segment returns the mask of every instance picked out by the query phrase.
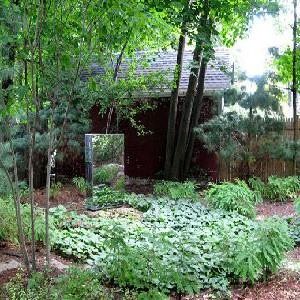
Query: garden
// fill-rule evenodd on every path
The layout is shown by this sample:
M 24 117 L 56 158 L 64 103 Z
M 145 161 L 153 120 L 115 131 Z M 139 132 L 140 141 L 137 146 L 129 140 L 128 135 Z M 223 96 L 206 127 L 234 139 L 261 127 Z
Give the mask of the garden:
M 152 194 L 145 195 L 118 191 L 108 187 L 93 196 L 99 207 L 98 211 L 89 211 L 83 208 L 77 210 L 67 209 L 63 204 L 50 208 L 51 248 L 54 256 L 60 257 L 66 267 L 55 276 L 41 272 L 33 273 L 28 282 L 24 287 L 24 273 L 17 271 L 17 276 L 12 278 L 1 292 L 9 299 L 114 299 L 118 297 L 125 299 L 168 299 L 169 296 L 184 299 L 185 295 L 199 295 L 205 299 L 210 297 L 229 298 L 240 293 L 241 288 L 247 286 L 255 288 L 258 282 L 269 282 L 276 272 L 285 276 L 287 285 L 294 280 L 299 283 L 299 250 L 300 234 L 299 203 L 300 179 L 292 176 L 287 178 L 271 177 L 266 184 L 257 178 L 250 178 L 249 185 L 240 180 L 210 185 L 204 190 L 199 191 L 197 185 L 190 181 L 182 183 L 166 181 L 159 181 L 154 184 Z M 1 200 L 1 228 L 0 236 L 10 249 L 17 240 L 17 228 L 12 221 L 14 217 L 14 206 L 8 197 Z M 271 206 L 278 203 L 295 207 L 294 214 L 283 216 L 258 216 L 256 207 L 263 202 Z M 43 208 L 37 208 L 35 238 L 37 242 L 43 244 L 45 237 L 43 222 Z M 22 209 L 25 236 L 30 240 L 30 212 L 28 204 L 24 203 Z M 84 189 L 77 179 L 73 181 L 76 188 L 84 194 Z M 296 284 L 292 292 L 299 296 L 299 289 Z M 287 253 L 297 255 L 292 259 L 288 257 Z M 1 253 L 10 251 L 4 248 Z M 56 194 L 63 193 L 61 188 Z
M 210 299 L 257 300 L 300 300 L 300 156 L 298 102 L 300 88 L 298 6 L 297 0 L 167 0 L 59 0 L 0 0 L 0 300 L 206 300 Z M 265 45 L 266 39 L 283 35 L 277 28 L 290 33 L 287 43 Z M 243 63 L 250 62 L 254 68 L 259 66 L 258 57 L 265 60 L 264 70 L 253 75 Z M 241 52 L 239 46 L 252 36 L 256 26 L 265 40 L 256 38 Z M 242 62 L 236 56 L 240 53 L 246 54 Z M 255 54 L 258 47 L 266 53 Z M 250 59 L 254 52 L 255 62 Z

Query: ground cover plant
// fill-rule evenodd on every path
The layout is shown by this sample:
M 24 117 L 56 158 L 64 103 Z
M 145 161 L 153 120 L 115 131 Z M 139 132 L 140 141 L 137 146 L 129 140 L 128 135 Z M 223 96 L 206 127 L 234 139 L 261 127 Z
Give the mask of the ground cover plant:
M 254 281 L 266 275 L 278 267 L 285 253 L 292 245 L 286 222 L 274 218 L 263 221 L 255 221 L 233 212 L 227 212 L 223 210 L 212 210 L 205 207 L 199 202 L 192 201 L 187 199 L 175 200 L 168 198 L 152 198 L 146 209 L 143 205 L 145 211 L 141 220 L 134 220 L 120 217 L 116 218 L 92 218 L 85 215 L 79 215 L 74 212 L 68 212 L 62 207 L 52 209 L 52 215 L 54 227 L 52 242 L 53 248 L 61 252 L 88 263 L 96 268 L 103 283 L 112 283 L 118 286 L 142 290 L 156 289 L 167 294 L 173 291 L 179 293 L 194 293 L 202 289 L 211 288 L 226 291 L 229 283 L 239 280 L 246 281 Z
M 285 201 L 289 199 L 293 198 L 294 195 L 300 191 L 300 178 L 297 176 L 280 177 L 274 176 L 270 176 L 265 184 L 260 178 L 254 177 L 249 179 L 249 185 L 251 188 L 253 190 L 265 200 L 276 201 Z
M 213 206 L 211 207 L 222 209 L 231 212 L 235 211 L 243 215 L 251 218 L 255 218 L 255 205 L 261 201 L 261 196 L 258 194 L 251 191 L 245 182 L 241 180 L 238 180 L 234 182 L 224 182 L 220 184 L 213 184 L 209 187 L 205 193 L 205 197 L 209 205 Z

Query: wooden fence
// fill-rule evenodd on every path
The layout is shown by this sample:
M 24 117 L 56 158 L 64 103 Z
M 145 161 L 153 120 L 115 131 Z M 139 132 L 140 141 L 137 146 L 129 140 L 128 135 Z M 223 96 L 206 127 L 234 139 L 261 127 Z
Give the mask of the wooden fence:
M 251 175 L 259 177 L 263 180 L 267 180 L 270 175 L 285 176 L 293 175 L 293 162 L 291 161 L 269 158 L 271 157 L 265 157 L 262 159 L 260 159 L 251 163 Z M 245 178 L 249 173 L 249 169 L 248 165 L 244 163 L 240 163 L 234 166 L 229 169 L 228 164 L 224 161 L 220 159 L 219 164 L 219 168 L 218 172 L 219 176 L 219 180 L 224 181 L 231 180 L 235 178 Z M 289 118 L 284 120 L 285 123 L 283 135 L 287 138 L 291 140 L 293 139 L 293 119 Z M 300 126 L 299 118 L 297 121 L 298 136 L 300 136 L 299 132 Z

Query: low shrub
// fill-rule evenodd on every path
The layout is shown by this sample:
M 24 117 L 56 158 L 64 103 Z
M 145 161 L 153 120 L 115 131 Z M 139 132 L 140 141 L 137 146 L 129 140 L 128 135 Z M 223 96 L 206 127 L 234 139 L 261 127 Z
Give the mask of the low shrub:
M 88 190 L 89 186 L 89 183 L 84 179 L 86 178 L 80 177 L 74 177 L 72 180 L 72 181 L 75 186 L 79 191 L 79 192 L 83 194 L 84 193 Z
M 52 184 L 51 183 L 50 192 L 50 196 L 54 198 L 56 198 L 59 194 L 63 186 L 61 182 L 57 182 Z
M 233 212 L 237 212 L 240 214 L 250 218 L 254 218 L 256 214 L 255 211 L 255 204 L 261 199 L 252 191 L 251 191 L 245 182 L 240 180 L 235 181 L 237 182 L 224 182 L 220 184 L 212 184 L 205 193 L 205 197 L 209 204 L 214 208 L 222 209 L 226 211 Z
M 125 176 L 120 176 L 122 177 L 119 177 L 116 181 L 114 185 L 114 189 L 120 191 L 125 191 Z
M 160 181 L 154 184 L 154 195 L 161 197 L 168 197 L 172 199 L 191 199 L 196 200 L 200 197 L 199 196 L 196 190 L 197 185 L 193 182 L 192 181 L 188 181 L 181 183 L 182 182 L 166 181 Z
M 16 221 L 16 217 L 14 204 L 12 199 L 9 197 L 5 199 L 0 198 L 0 239 L 4 240 L 9 241 L 16 244 L 18 243 L 18 233 Z M 45 234 L 44 215 L 41 209 L 36 208 L 35 229 L 35 237 L 36 241 L 41 241 L 42 243 L 45 239 Z M 31 221 L 30 204 L 21 204 L 21 211 L 23 219 L 23 223 L 25 236 L 27 240 L 31 240 Z
M 294 176 L 284 177 L 283 178 L 275 176 L 269 176 L 267 183 L 263 183 L 260 179 L 256 177 L 249 179 L 249 183 L 250 187 L 264 199 L 274 201 L 284 201 L 293 197 L 295 193 L 300 192 L 300 180 L 298 176 Z
M 92 198 L 88 199 L 86 203 L 88 207 L 89 206 L 93 206 L 99 208 L 105 208 L 119 206 L 124 204 L 124 201 L 125 195 L 123 192 L 114 190 L 114 189 L 104 186 L 105 187 L 98 188 L 94 188 L 93 190 L 93 194 Z
M 232 267 L 236 276 L 244 281 L 249 280 L 253 283 L 253 282 L 261 277 L 265 277 L 272 272 L 276 271 L 284 257 L 284 255 L 288 250 L 292 248 L 293 243 L 289 235 L 289 231 L 287 223 L 278 218 L 270 218 L 263 221 L 251 232 L 250 237 L 244 237 L 248 239 L 243 241 L 243 238 L 237 239 L 236 243 L 234 246 L 235 248 L 232 253 L 235 253 L 232 258 Z
M 115 179 L 117 175 L 119 170 L 119 166 L 116 164 L 106 164 L 108 165 L 104 165 L 99 168 L 95 169 L 93 177 L 94 184 L 109 183 L 110 183 Z

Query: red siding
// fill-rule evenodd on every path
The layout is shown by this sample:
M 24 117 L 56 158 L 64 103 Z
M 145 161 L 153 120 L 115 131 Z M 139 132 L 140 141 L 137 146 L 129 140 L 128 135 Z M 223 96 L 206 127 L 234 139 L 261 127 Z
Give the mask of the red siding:
M 121 122 L 119 131 L 125 134 L 125 174 L 131 177 L 143 177 L 141 178 L 153 177 L 160 172 L 163 168 L 165 152 L 167 126 L 168 120 L 169 101 L 164 99 L 160 99 L 156 101 L 157 109 L 140 114 L 139 120 L 150 133 L 143 136 L 138 136 L 136 129 L 132 128 L 128 122 Z M 215 154 L 210 153 L 202 146 L 200 142 L 197 141 L 193 157 L 193 165 L 200 169 L 204 169 L 213 179 L 216 179 L 217 173 L 217 158 Z M 106 118 L 103 118 L 99 115 L 97 107 L 94 107 L 91 112 L 92 122 L 92 133 L 105 133 Z M 205 98 L 200 120 L 204 121 L 211 118 L 213 114 L 213 101 L 209 98 Z

